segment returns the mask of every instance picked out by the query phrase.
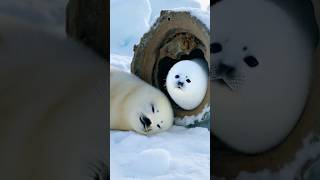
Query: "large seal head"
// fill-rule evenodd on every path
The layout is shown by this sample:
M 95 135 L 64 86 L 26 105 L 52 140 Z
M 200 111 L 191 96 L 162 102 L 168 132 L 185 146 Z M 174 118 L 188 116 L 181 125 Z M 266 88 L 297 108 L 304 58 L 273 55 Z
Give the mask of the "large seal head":
M 308 33 L 307 26 L 300 25 L 310 20 L 301 18 L 294 18 L 294 14 L 272 2 L 264 0 L 224 0 L 216 3 L 212 8 L 213 36 L 211 40 L 211 56 L 213 60 L 213 95 L 214 113 L 213 130 L 217 137 L 233 148 L 246 153 L 258 153 L 268 150 L 282 142 L 296 125 L 304 108 L 308 94 L 311 75 L 312 53 L 314 48 L 313 39 L 313 34 Z
M 197 107 L 203 100 L 205 96 L 207 90 L 208 84 L 208 74 L 207 70 L 204 65 L 201 64 L 201 60 L 197 59 L 192 60 L 184 60 L 180 61 L 173 66 L 169 71 L 166 80 L 166 87 L 168 92 L 170 96 L 174 101 L 177 105 L 186 110 L 191 110 Z
M 110 89 L 110 93 L 111 125 L 110 129 L 123 130 L 133 130 L 139 133 L 148 135 L 161 132 L 166 130 L 173 125 L 173 111 L 170 102 L 166 96 L 159 90 L 155 88 L 133 75 L 128 73 L 113 69 L 111 69 Z

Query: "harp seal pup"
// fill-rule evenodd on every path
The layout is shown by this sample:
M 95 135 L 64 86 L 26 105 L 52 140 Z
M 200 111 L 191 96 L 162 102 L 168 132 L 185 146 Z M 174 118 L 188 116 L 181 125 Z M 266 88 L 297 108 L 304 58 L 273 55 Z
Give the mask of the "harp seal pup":
M 203 100 L 206 94 L 207 89 L 208 85 L 208 70 L 207 66 L 203 63 L 201 59 L 193 59 L 191 60 L 183 60 L 178 62 L 170 69 L 166 78 L 166 88 L 170 96 L 174 101 L 178 105 L 182 108 L 186 110 L 191 110 L 197 107 Z
M 272 1 L 266 0 L 224 0 L 216 3 L 210 10 L 215 13 L 212 19 L 214 24 L 211 48 L 211 57 L 213 57 L 213 95 L 214 113 L 213 130 L 216 136 L 231 147 L 242 152 L 252 154 L 261 153 L 271 149 L 284 141 L 298 121 L 303 111 L 308 95 L 311 76 L 311 67 L 313 60 L 314 40 L 317 35 L 312 29 L 316 27 L 308 16 L 313 9 L 305 10 L 299 6 L 297 11 L 288 11 L 287 6 L 281 7 Z M 302 11 L 302 14 L 294 15 Z
M 170 103 L 167 97 L 159 90 L 155 88 L 133 75 L 126 72 L 111 68 L 110 73 L 110 129 L 117 130 L 132 130 L 145 135 L 153 134 L 165 131 L 173 125 L 173 111 Z

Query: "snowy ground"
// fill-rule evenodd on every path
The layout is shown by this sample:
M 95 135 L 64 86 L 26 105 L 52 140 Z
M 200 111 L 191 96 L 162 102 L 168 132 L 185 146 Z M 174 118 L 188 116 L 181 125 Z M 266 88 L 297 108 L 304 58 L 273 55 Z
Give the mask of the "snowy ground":
M 175 126 L 168 131 L 148 137 L 132 132 L 110 131 L 110 172 L 112 180 L 131 179 L 148 180 L 152 179 L 163 180 L 203 180 L 210 179 L 210 134 L 207 128 L 193 128 L 189 129 L 179 126 Z M 178 8 L 182 10 L 187 8 L 191 8 L 195 14 L 201 16 L 201 20 L 204 20 L 209 28 L 209 13 L 208 9 L 209 1 L 191 0 L 130 0 L 130 4 L 128 0 L 111 0 L 111 40 L 110 44 L 111 48 L 110 60 L 111 66 L 130 72 L 130 65 L 133 54 L 133 46 L 138 43 L 143 34 L 148 31 L 159 14 L 162 9 L 174 9 Z
M 111 179 L 117 180 L 120 179 L 138 179 L 179 180 L 192 180 L 197 179 L 205 180 L 210 178 L 209 170 L 210 168 L 210 136 L 206 128 L 195 128 L 187 129 L 183 127 L 174 126 L 169 131 L 152 136 L 149 137 L 131 132 L 112 131 L 110 135 L 110 151 Z

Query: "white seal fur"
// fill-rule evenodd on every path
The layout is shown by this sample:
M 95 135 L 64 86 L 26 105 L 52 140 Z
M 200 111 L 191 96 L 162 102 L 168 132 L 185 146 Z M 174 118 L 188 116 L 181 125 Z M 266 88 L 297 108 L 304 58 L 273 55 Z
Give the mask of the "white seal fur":
M 119 130 L 133 130 L 139 133 L 148 135 L 164 131 L 171 127 L 173 124 L 173 111 L 170 103 L 167 97 L 159 90 L 155 88 L 133 75 L 122 71 L 111 68 L 110 73 L 110 129 Z
M 271 2 L 263 0 L 224 0 L 214 5 L 211 11 L 215 13 L 213 17 L 213 29 L 214 36 L 211 43 L 214 69 L 213 94 L 214 113 L 213 128 L 215 135 L 228 145 L 240 151 L 247 153 L 259 153 L 270 149 L 283 141 L 294 127 L 299 119 L 306 103 L 310 82 L 313 46 L 310 37 L 296 19 L 291 17 L 284 9 Z
M 177 105 L 186 110 L 191 110 L 197 107 L 203 100 L 205 96 L 207 90 L 208 82 L 208 72 L 206 68 L 201 59 L 195 59 L 191 60 L 182 60 L 177 63 L 170 69 L 166 78 L 166 87 L 168 92 L 170 96 L 174 101 Z

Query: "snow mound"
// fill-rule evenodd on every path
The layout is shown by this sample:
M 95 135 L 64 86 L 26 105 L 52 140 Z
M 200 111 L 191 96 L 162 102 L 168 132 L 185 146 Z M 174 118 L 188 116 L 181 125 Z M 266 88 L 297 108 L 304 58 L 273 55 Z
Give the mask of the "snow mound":
M 136 165 L 134 167 L 134 172 L 138 174 L 157 175 L 165 174 L 169 169 L 171 157 L 170 153 L 167 150 L 163 149 L 147 149 L 138 154 L 137 158 L 131 163 Z
M 110 6 L 110 25 L 111 29 L 110 34 L 110 51 L 113 53 L 131 56 L 133 55 L 133 46 L 139 42 L 140 38 L 144 33 L 148 31 L 150 27 L 149 22 L 151 14 L 151 8 L 150 4 L 148 0 L 129 0 L 131 1 L 123 0 L 112 0 Z
M 166 132 L 160 133 L 149 137 L 132 132 L 114 131 L 110 131 L 110 155 L 111 159 L 110 164 L 110 168 L 116 170 L 116 173 L 111 172 L 111 179 L 139 179 L 143 180 L 154 179 L 201 179 L 205 180 L 210 178 L 210 132 L 205 128 L 193 128 L 189 129 L 177 126 L 174 126 Z
M 112 67 L 128 72 L 130 72 L 130 64 L 132 60 L 132 58 L 128 56 L 124 56 L 115 54 L 110 54 L 110 58 L 112 66 Z

